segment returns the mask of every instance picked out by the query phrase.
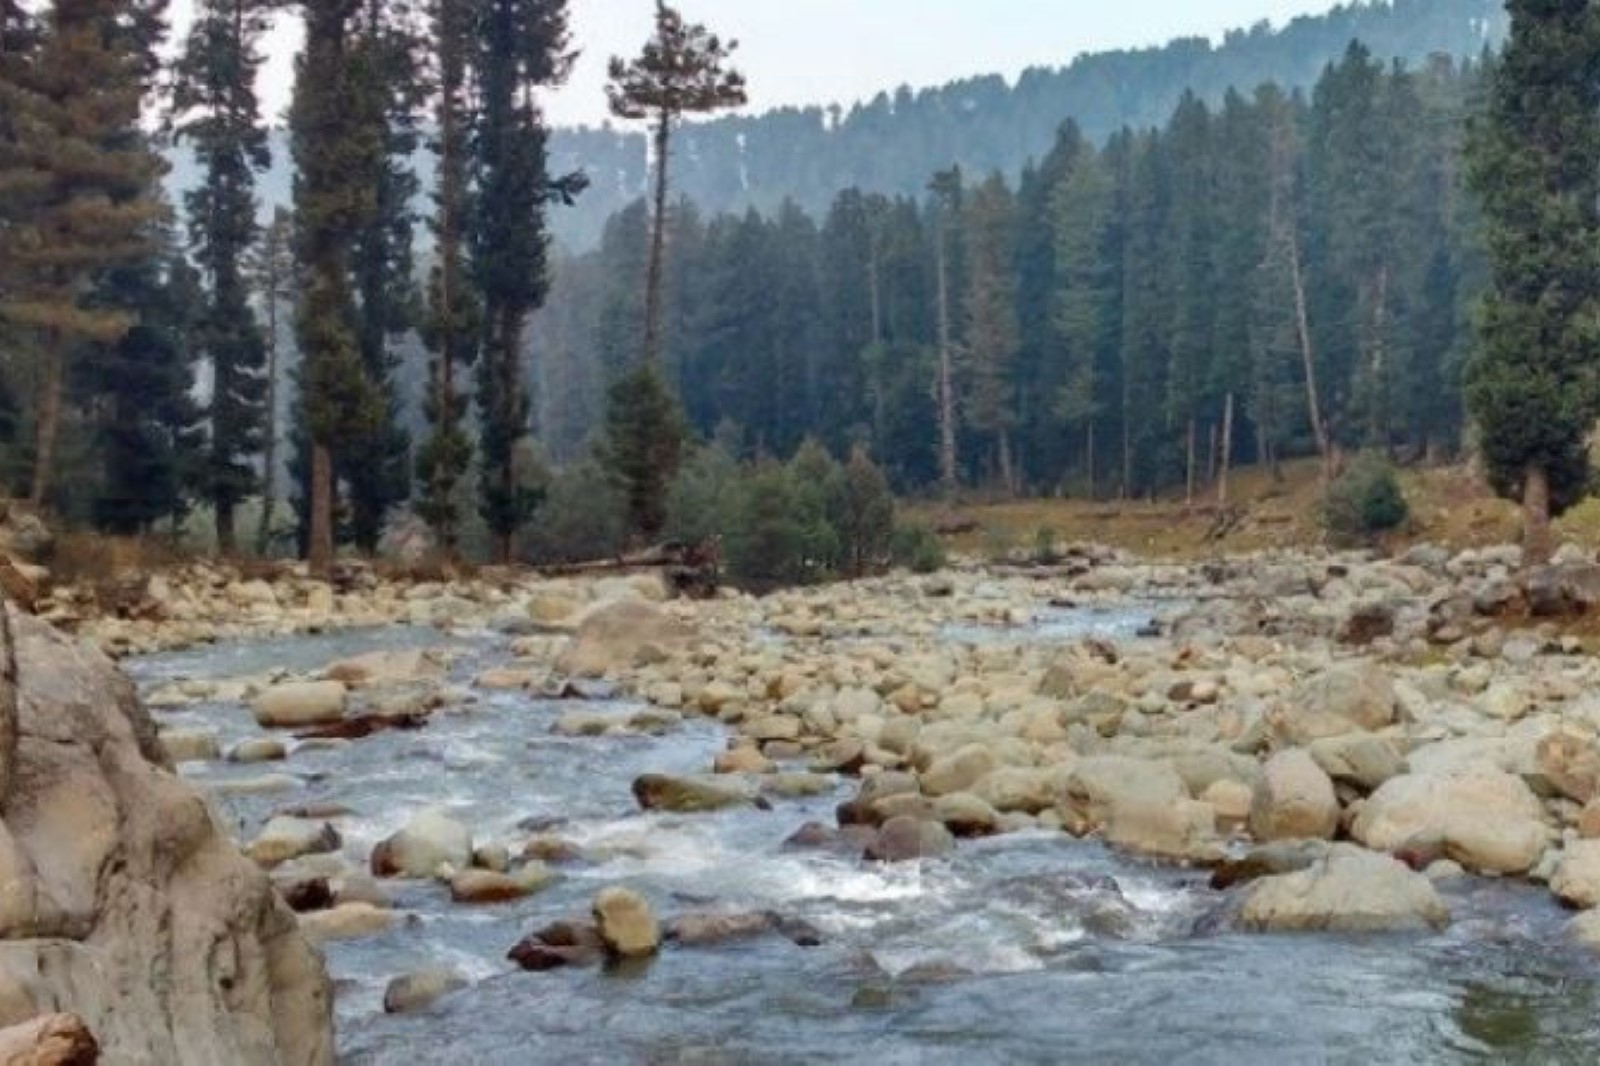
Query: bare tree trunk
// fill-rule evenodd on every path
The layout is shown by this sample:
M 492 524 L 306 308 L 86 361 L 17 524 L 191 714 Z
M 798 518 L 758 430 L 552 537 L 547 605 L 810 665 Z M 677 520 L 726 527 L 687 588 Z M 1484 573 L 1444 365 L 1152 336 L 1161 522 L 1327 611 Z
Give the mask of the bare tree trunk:
M 217 501 L 215 512 L 215 522 L 218 552 L 222 557 L 232 557 L 237 553 L 236 516 L 235 505 L 230 501 Z
M 261 514 L 256 535 L 256 551 L 258 556 L 264 556 L 268 553 L 271 523 L 276 503 L 277 429 L 278 349 L 278 302 L 274 292 L 269 291 L 267 298 L 267 371 L 266 418 L 264 441 L 262 496 Z M 269 289 L 274 288 L 277 282 L 269 279 Z
M 1186 442 L 1186 485 L 1185 508 L 1186 512 L 1193 507 L 1196 483 L 1196 438 L 1197 428 L 1195 418 L 1191 415 L 1187 423 Z
M 1223 425 L 1221 436 L 1221 463 L 1218 481 L 1218 493 L 1217 498 L 1219 507 L 1224 508 L 1228 505 L 1229 488 L 1232 454 L 1232 443 L 1234 431 L 1235 399 L 1233 392 L 1229 392 L 1226 398 Z
M 314 576 L 325 577 L 330 573 L 334 554 L 333 521 L 333 489 L 332 458 L 328 445 L 313 441 L 311 471 L 309 533 L 307 559 L 310 571 Z
M 1087 482 L 1089 500 L 1097 499 L 1096 487 L 1097 473 L 1096 440 L 1096 430 L 1092 417 L 1087 424 L 1085 448 L 1086 454 Z
M 56 331 L 50 331 L 44 347 L 42 377 L 39 383 L 35 432 L 35 456 L 29 498 L 30 504 L 36 509 L 43 508 L 52 487 L 61 414 L 65 345 Z
M 1017 491 L 1009 430 L 1003 428 L 999 431 L 998 440 L 998 458 L 1000 478 L 1007 495 L 1016 495 Z
M 1300 344 L 1311 428 L 1323 463 L 1325 480 L 1331 480 L 1333 460 L 1332 450 L 1322 411 L 1316 373 L 1315 356 L 1309 318 L 1308 305 L 1299 249 L 1298 237 L 1290 230 L 1288 235 L 1292 283 L 1295 298 L 1296 328 Z
M 659 116 L 654 138 L 656 157 L 656 176 L 652 238 L 646 285 L 644 360 L 647 364 L 653 364 L 659 359 L 661 343 L 661 322 L 664 249 L 668 180 L 668 154 L 670 130 L 670 114 L 664 109 Z
M 938 394 L 940 445 L 940 475 L 946 499 L 952 498 L 957 488 L 957 444 L 956 440 L 953 357 L 949 302 L 948 255 L 948 225 L 941 218 L 937 244 L 939 363 L 937 390 Z
M 1550 508 L 1550 491 L 1547 471 L 1543 467 L 1531 466 L 1525 471 L 1523 501 L 1523 567 L 1530 568 L 1548 564 L 1554 553 L 1554 547 Z

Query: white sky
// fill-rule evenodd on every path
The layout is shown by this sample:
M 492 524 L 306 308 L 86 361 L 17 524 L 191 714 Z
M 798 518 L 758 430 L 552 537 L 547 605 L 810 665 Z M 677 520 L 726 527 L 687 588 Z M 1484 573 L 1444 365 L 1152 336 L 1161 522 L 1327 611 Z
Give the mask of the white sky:
M 1083 52 L 1160 44 L 1179 36 L 1213 36 L 1266 19 L 1278 25 L 1295 16 L 1330 10 L 1333 0 L 1009 0 L 679 0 L 684 15 L 740 42 L 737 64 L 750 79 L 752 111 L 788 104 L 849 104 L 905 84 L 920 88 L 971 75 L 998 73 L 1011 77 L 1030 66 L 1061 66 Z M 649 32 L 655 0 L 572 0 L 573 43 L 583 52 L 570 84 L 548 100 L 548 110 L 557 124 L 598 123 L 606 118 L 603 90 L 607 57 L 613 54 L 633 55 Z M 272 39 L 263 93 L 270 114 L 278 116 L 288 99 L 299 29 L 286 17 Z M 181 32 L 194 0 L 174 0 L 174 27 Z

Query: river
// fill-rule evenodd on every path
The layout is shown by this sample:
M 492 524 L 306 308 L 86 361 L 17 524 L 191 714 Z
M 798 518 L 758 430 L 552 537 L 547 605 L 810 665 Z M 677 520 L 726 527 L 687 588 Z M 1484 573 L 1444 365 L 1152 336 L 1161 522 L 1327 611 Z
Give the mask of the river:
M 354 812 L 338 822 L 348 858 L 363 866 L 372 846 L 424 807 L 445 807 L 482 841 L 521 842 L 536 824 L 580 845 L 588 858 L 551 887 L 518 903 L 487 908 L 453 905 L 441 884 L 395 884 L 396 905 L 410 917 L 380 937 L 329 944 L 342 1062 L 351 1064 L 692 1063 L 1157 1063 L 1592 1062 L 1600 1060 L 1600 964 L 1563 941 L 1564 914 L 1542 888 L 1467 878 L 1444 887 L 1455 921 L 1439 935 L 1255 936 L 1230 931 L 1226 897 L 1207 888 L 1205 873 L 1144 864 L 1061 834 L 1026 834 L 963 844 L 950 860 L 877 867 L 835 853 L 787 849 L 783 841 L 805 821 L 831 822 L 834 806 L 854 790 L 842 780 L 832 795 L 774 801 L 774 808 L 689 816 L 638 812 L 628 786 L 640 772 L 703 772 L 724 740 L 716 723 L 691 721 L 663 735 L 562 739 L 550 727 L 572 704 L 494 693 L 467 712 L 439 713 L 422 732 L 383 734 L 339 749 L 299 751 L 280 766 L 185 765 L 195 784 L 282 771 L 298 781 L 291 793 L 218 797 L 218 810 L 246 840 L 283 805 L 334 803 Z M 584 915 L 597 888 L 621 882 L 644 892 L 660 916 L 714 907 L 769 910 L 816 927 L 824 943 L 806 949 L 778 936 L 707 948 L 669 948 L 644 968 L 522 974 L 504 955 L 528 931 L 554 919 Z M 312 670 L 338 658 L 382 648 L 455 645 L 463 652 L 452 673 L 461 683 L 508 657 L 506 637 L 401 628 L 207 648 L 134 660 L 127 667 L 146 690 L 176 678 L 224 678 L 275 669 Z M 380 1001 L 391 976 L 444 963 L 472 982 L 425 1014 L 385 1016 Z M 164 723 L 217 730 L 225 745 L 259 732 L 241 704 L 202 704 L 162 716 Z M 1129 615 L 1056 613 L 1032 640 L 1092 632 L 1132 640 Z M 627 715 L 626 703 L 584 705 Z M 949 639 L 991 639 L 975 629 Z

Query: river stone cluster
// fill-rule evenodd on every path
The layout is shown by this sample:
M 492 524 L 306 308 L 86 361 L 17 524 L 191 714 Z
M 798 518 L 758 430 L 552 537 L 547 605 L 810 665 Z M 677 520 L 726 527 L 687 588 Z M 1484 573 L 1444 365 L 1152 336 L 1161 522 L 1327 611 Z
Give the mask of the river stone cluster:
M 1423 546 L 1399 558 L 1273 553 L 1196 565 L 1139 562 L 1110 549 L 1078 549 L 1058 568 L 971 567 L 928 577 L 898 576 L 755 598 L 729 592 L 709 602 L 670 601 L 658 577 L 547 580 L 510 571 L 418 585 L 365 577 L 337 590 L 290 570 L 264 593 L 219 580 L 169 585 L 164 600 L 189 606 L 164 617 L 87 620 L 82 628 L 114 646 L 165 646 L 231 632 L 206 630 L 216 601 L 249 602 L 262 631 L 297 631 L 379 619 L 502 631 L 513 659 L 463 686 L 446 681 L 447 652 L 381 653 L 305 675 L 172 685 L 151 695 L 157 709 L 221 699 L 248 703 L 264 731 L 229 756 L 291 760 L 302 745 L 356 742 L 376 729 L 410 727 L 492 692 L 573 700 L 552 728 L 568 738 L 669 731 L 691 715 L 723 722 L 730 739 L 699 774 L 644 774 L 632 787 L 641 808 L 692 814 L 745 806 L 773 810 L 776 832 L 796 846 L 840 849 L 866 862 L 934 861 L 972 837 L 1041 830 L 1094 838 L 1152 861 L 1209 867 L 1239 927 L 1256 931 L 1428 929 L 1450 920 L 1443 885 L 1463 873 L 1544 881 L 1567 904 L 1586 909 L 1600 900 L 1600 714 L 1600 667 L 1564 623 L 1600 602 L 1600 567 L 1569 549 L 1550 570 L 1522 573 L 1514 548 L 1450 553 Z M 423 811 L 361 864 L 328 847 L 339 815 L 275 826 L 251 847 L 320 938 L 393 929 L 385 879 L 435 878 L 463 905 L 484 905 L 536 890 L 583 852 L 557 834 L 535 830 L 524 840 L 484 841 Z M 671 936 L 608 937 L 604 930 L 632 912 L 607 895 L 605 907 L 534 932 L 512 954 L 529 970 L 639 953 Z M 832 825 L 781 825 L 785 798 L 831 792 L 842 778 L 855 784 Z M 1069 608 L 1140 612 L 1117 634 L 1050 630 Z M 707 929 L 774 931 L 773 916 L 713 915 Z M 638 702 L 622 715 L 585 709 L 587 695 L 617 691 Z M 203 736 L 167 734 L 172 751 L 214 758 Z M 1576 938 L 1600 941 L 1600 919 L 1585 912 L 1572 925 Z M 280 787 L 270 773 L 230 788 Z

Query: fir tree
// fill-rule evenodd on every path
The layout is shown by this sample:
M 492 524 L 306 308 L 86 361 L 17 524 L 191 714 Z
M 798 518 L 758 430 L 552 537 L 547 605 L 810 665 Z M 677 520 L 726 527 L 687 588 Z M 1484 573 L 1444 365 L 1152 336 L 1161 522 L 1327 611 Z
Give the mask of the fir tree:
M 202 174 L 201 183 L 185 195 L 191 247 L 204 279 L 204 305 L 195 336 L 212 369 L 208 448 L 200 489 L 214 507 L 218 547 L 225 554 L 235 549 L 234 515 L 237 504 L 255 490 L 258 481 L 253 461 L 261 446 L 267 413 L 266 341 L 252 311 L 245 260 L 257 236 L 255 178 L 271 164 L 270 149 L 254 86 L 262 61 L 260 42 L 269 27 L 269 5 L 263 0 L 203 0 L 174 71 L 172 118 L 177 138 L 191 146 Z
M 656 0 L 655 34 L 647 41 L 641 55 L 629 62 L 614 56 L 610 61 L 607 94 L 612 114 L 625 120 L 647 120 L 651 123 L 655 176 L 651 250 L 645 286 L 646 302 L 643 358 L 653 363 L 660 355 L 664 244 L 672 125 L 685 115 L 707 114 L 744 105 L 748 101 L 744 75 L 726 65 L 738 42 L 724 42 L 701 25 L 689 23 L 664 0 Z
M 1003 177 L 996 173 L 973 191 L 963 222 L 967 230 L 968 271 L 965 299 L 965 350 L 969 381 L 966 409 L 967 425 L 993 442 L 992 473 L 1006 492 L 1015 493 L 1018 487 L 1013 467 L 1012 434 L 1015 424 L 1015 404 L 1012 392 L 1012 374 L 1020 343 L 1015 266 L 1016 224 L 1014 198 Z
M 538 497 L 518 480 L 515 458 L 518 442 L 530 432 L 531 404 L 522 363 L 523 331 L 528 315 L 542 305 L 549 291 L 547 205 L 571 200 L 586 182 L 579 177 L 551 178 L 547 155 L 548 130 L 533 90 L 562 83 L 570 68 L 566 0 L 485 0 L 480 13 L 474 87 L 481 111 L 474 138 L 474 165 L 479 183 L 470 232 L 472 272 L 483 303 L 483 347 L 479 358 L 478 395 L 481 436 L 480 511 L 492 532 L 496 560 L 510 561 L 514 533 L 531 516 Z
M 127 309 L 93 304 L 94 281 L 102 272 L 138 261 L 151 253 L 150 225 L 160 212 L 155 180 L 164 167 L 139 127 L 141 108 L 156 69 L 155 50 L 161 31 L 160 4 L 81 0 L 59 0 L 42 19 L 37 47 L 21 49 L 21 19 L 14 13 L 5 18 L 12 41 L 0 69 L 0 108 L 7 144 L 0 152 L 0 203 L 6 204 L 0 235 L 0 257 L 6 276 L 0 289 L 0 321 L 37 337 L 41 363 L 34 406 L 35 442 L 29 498 L 37 506 L 51 499 L 70 355 L 83 343 L 116 344 L 135 323 Z
M 261 494 L 262 506 L 256 537 L 256 554 L 264 556 L 269 548 L 272 522 L 278 499 L 277 484 L 280 436 L 279 414 L 283 365 L 284 332 L 298 297 L 294 256 L 294 218 L 285 208 L 277 208 L 248 262 L 248 276 L 262 311 L 266 358 Z
M 457 550 L 460 518 L 456 491 L 472 460 L 472 442 L 463 425 L 468 405 L 458 383 L 458 374 L 476 361 L 480 324 L 478 303 L 469 283 L 465 254 L 466 230 L 472 195 L 468 152 L 472 118 L 467 92 L 473 8 L 469 0 L 434 0 L 432 11 L 433 38 L 438 67 L 435 109 L 438 166 L 434 202 L 435 263 L 431 271 L 422 337 L 432 356 L 423 410 L 431 432 L 418 454 L 416 474 L 421 494 L 418 512 L 434 529 L 447 554 Z
M 1552 553 L 1550 519 L 1583 497 L 1590 472 L 1585 440 L 1598 411 L 1596 340 L 1600 304 L 1600 126 L 1600 10 L 1585 0 L 1511 0 L 1512 39 L 1493 72 L 1487 113 L 1471 127 L 1470 178 L 1483 207 L 1493 280 L 1481 313 L 1481 346 L 1468 371 L 1468 400 L 1479 429 L 1482 450 L 1494 489 L 1524 505 L 1524 564 L 1546 563 Z
M 603 437 L 598 457 L 626 502 L 630 529 L 649 538 L 658 536 L 666 523 L 667 488 L 683 459 L 688 437 L 681 411 L 655 365 L 644 362 L 618 380 L 609 388 Z
M 364 157 L 371 170 L 346 176 L 348 181 L 371 188 L 370 209 L 356 232 L 352 252 L 353 282 L 358 312 L 357 334 L 363 365 L 381 399 L 380 418 L 368 434 L 345 451 L 337 472 L 349 489 L 351 536 L 358 548 L 370 552 L 376 548 L 388 511 L 408 498 L 411 481 L 410 437 L 401 423 L 401 404 L 396 377 L 399 361 L 393 342 L 419 324 L 421 299 L 414 277 L 413 234 L 417 221 L 411 205 L 421 188 L 410 163 L 421 142 L 419 119 L 427 85 L 422 75 L 423 35 L 411 0 L 364 0 L 356 24 L 352 62 L 353 94 L 347 103 L 364 136 L 380 148 Z
M 302 360 L 299 376 L 299 419 L 309 454 L 306 553 L 314 573 L 326 574 L 332 564 L 334 547 L 335 459 L 368 438 L 383 421 L 382 399 L 363 362 L 356 327 L 356 308 L 351 286 L 352 251 L 361 227 L 370 216 L 375 190 L 348 180 L 351 174 L 372 173 L 374 157 L 382 154 L 382 142 L 363 126 L 347 104 L 356 89 L 352 59 L 352 5 L 346 0 L 304 0 L 306 43 L 298 62 L 290 126 L 296 170 L 295 187 L 296 242 L 302 293 L 296 312 L 296 333 Z

